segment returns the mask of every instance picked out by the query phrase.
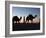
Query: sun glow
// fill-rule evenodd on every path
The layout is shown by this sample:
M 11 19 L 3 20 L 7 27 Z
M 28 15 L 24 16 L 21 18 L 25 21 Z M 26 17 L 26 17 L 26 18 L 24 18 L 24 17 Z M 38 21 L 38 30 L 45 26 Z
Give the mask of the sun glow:
M 39 21 L 39 18 L 35 18 L 34 20 L 33 18 L 33 23 L 39 23 L 40 19 Z
M 37 18 L 33 19 L 33 23 L 39 23 L 39 18 L 35 17 Z M 24 18 L 22 16 L 22 20 L 21 18 L 20 23 L 24 23 L 24 19 L 23 21 Z M 25 18 L 25 22 L 27 23 L 31 23 L 31 20 L 30 20 L 28 21 L 30 22 L 26 21 L 26 16 Z M 20 18 L 20 17 L 19 16 L 19 18 Z

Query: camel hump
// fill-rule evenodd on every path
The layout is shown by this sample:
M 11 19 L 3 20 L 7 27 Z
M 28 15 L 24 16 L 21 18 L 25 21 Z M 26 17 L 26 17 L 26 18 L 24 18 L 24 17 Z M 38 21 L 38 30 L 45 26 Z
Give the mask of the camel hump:
M 13 16 L 13 18 L 17 18 L 17 16 Z
M 15 16 L 13 17 L 17 18 L 19 17 Z
M 14 20 L 18 20 L 19 19 L 18 16 L 14 16 L 13 19 Z
M 29 17 L 33 17 L 30 13 Z

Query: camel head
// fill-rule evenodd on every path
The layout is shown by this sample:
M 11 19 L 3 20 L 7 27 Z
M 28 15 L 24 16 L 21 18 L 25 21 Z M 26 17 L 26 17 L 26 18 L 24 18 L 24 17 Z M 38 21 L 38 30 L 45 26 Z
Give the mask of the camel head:
M 23 17 L 20 17 L 20 21 L 22 18 Z
M 34 18 L 38 17 L 37 16 L 36 14 Z
M 37 17 L 37 15 L 34 16 Z

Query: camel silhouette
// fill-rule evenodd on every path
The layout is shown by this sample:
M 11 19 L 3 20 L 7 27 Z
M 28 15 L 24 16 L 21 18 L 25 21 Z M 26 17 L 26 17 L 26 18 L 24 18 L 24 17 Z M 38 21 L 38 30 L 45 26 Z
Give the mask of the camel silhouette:
M 17 24 L 18 21 L 19 24 L 19 22 L 22 18 L 23 17 L 18 18 L 17 16 L 14 16 L 12 20 L 14 24 L 14 20 Z
M 33 16 L 31 15 L 33 14 L 29 14 L 26 18 L 26 23 L 28 20 L 28 23 L 30 19 L 32 23 L 33 19 L 37 17 L 37 15 Z

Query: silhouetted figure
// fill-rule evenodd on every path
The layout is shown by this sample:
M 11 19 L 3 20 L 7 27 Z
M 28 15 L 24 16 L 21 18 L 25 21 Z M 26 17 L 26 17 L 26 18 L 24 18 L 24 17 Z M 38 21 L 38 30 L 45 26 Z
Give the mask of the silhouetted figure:
M 14 16 L 12 20 L 14 24 L 14 20 L 17 24 L 18 21 L 19 24 L 19 22 L 22 18 L 23 17 L 18 18 L 17 16 Z
M 26 17 L 26 21 L 30 22 L 29 21 L 30 19 L 32 23 L 33 19 L 37 17 L 37 15 L 34 16 L 34 18 L 31 14 Z

